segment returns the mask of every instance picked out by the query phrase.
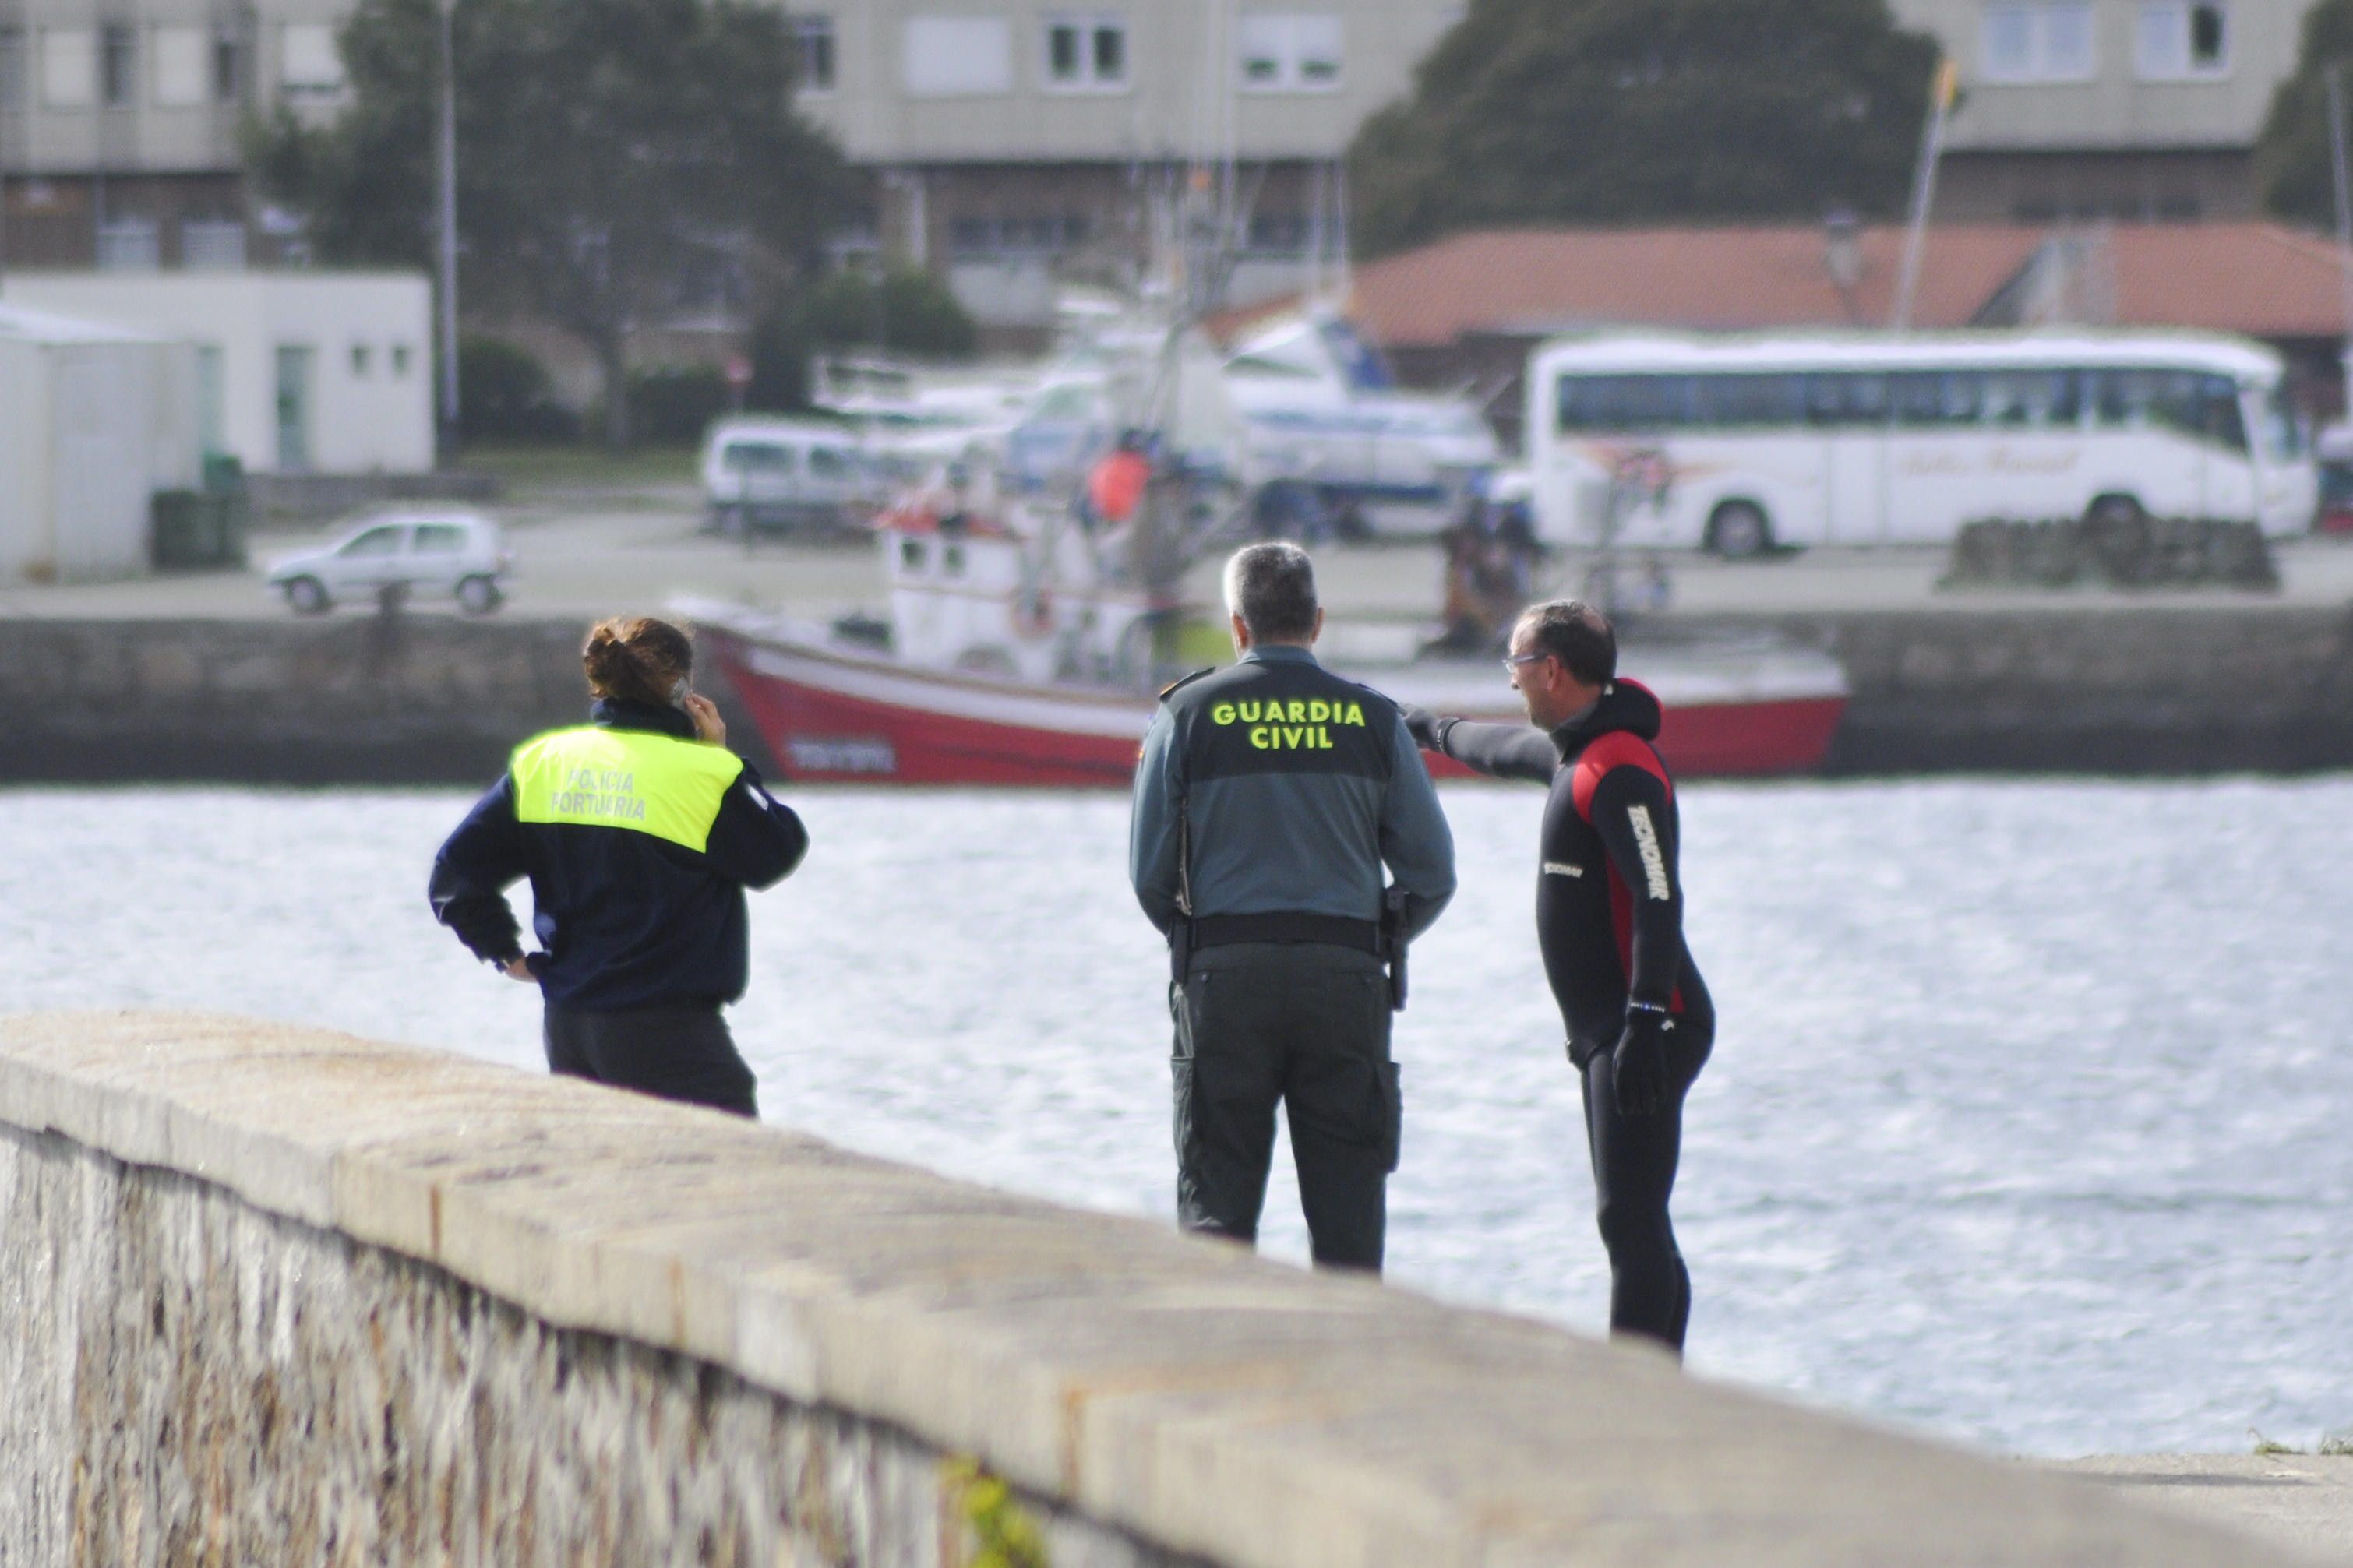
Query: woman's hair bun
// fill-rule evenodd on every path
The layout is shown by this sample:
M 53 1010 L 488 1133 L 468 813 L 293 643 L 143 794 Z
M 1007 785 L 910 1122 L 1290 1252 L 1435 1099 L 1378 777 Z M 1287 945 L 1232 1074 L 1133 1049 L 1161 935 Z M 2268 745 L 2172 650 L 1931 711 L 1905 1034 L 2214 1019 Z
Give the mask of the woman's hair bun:
M 584 669 L 596 697 L 654 706 L 668 704 L 678 685 L 691 675 L 693 648 L 687 634 L 673 625 L 654 617 L 614 617 L 597 623 L 591 630 L 583 652 Z

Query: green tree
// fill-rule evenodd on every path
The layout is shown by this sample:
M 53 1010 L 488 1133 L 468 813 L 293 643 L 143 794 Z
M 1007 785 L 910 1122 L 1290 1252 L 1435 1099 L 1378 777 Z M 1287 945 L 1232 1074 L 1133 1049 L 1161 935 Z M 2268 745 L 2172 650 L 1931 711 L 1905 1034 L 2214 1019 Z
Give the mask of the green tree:
M 2345 74 L 2348 117 L 2353 117 L 2353 0 L 2320 0 L 2305 16 L 2297 69 L 2275 89 L 2268 118 L 2254 152 L 2255 179 L 2269 209 L 2281 216 L 2321 228 L 2333 228 L 2336 218 L 2326 73 L 2333 64 Z
M 842 215 L 847 183 L 837 149 L 791 110 L 793 43 L 781 9 L 736 0 L 461 0 L 454 12 L 461 300 L 469 307 L 536 313 L 575 333 L 598 357 L 608 439 L 625 445 L 631 436 L 625 354 L 629 331 L 691 300 L 741 284 L 771 297 Z M 253 134 L 253 164 L 266 189 L 306 214 L 316 255 L 332 262 L 427 264 L 434 245 L 433 165 L 437 39 L 435 0 L 363 0 L 340 37 L 352 101 L 332 124 L 312 129 L 285 112 Z
M 1460 230 L 1479 226 L 1818 217 L 1833 205 L 1875 214 L 1900 211 L 1907 193 L 1938 49 L 1932 38 L 1897 29 L 1883 0 L 1478 0 L 1418 69 L 1415 94 L 1368 119 L 1349 152 L 1356 247 L 1364 255 L 1383 255 Z
M 753 336 L 754 377 L 746 395 L 747 406 L 779 410 L 804 407 L 807 401 L 807 361 L 815 353 L 865 348 L 940 361 L 969 358 L 977 345 L 977 325 L 944 283 L 918 270 L 892 271 L 878 280 L 864 272 L 842 269 L 804 290 L 764 320 Z

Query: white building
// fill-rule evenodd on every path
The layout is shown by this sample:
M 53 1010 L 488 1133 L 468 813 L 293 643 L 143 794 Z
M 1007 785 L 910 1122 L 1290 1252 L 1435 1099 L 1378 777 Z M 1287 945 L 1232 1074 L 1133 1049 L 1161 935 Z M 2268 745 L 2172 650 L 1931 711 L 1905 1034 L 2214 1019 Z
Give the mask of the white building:
M 0 574 L 39 581 L 81 580 L 133 574 L 146 568 L 151 499 L 157 489 L 193 487 L 199 478 L 192 350 L 153 335 L 0 305 Z
M 249 472 L 352 474 L 429 471 L 435 458 L 427 280 L 417 274 L 294 271 L 220 273 L 12 273 L 0 279 L 0 300 L 76 316 L 194 344 L 197 435 L 205 450 L 234 454 Z
M 2179 221 L 2253 216 L 2262 209 L 2251 157 L 2278 85 L 2295 69 L 2303 24 L 2315 0 L 1890 0 L 1899 23 L 1935 35 L 1959 68 L 1966 96 L 1955 116 L 1939 179 L 1936 216 L 1944 221 Z

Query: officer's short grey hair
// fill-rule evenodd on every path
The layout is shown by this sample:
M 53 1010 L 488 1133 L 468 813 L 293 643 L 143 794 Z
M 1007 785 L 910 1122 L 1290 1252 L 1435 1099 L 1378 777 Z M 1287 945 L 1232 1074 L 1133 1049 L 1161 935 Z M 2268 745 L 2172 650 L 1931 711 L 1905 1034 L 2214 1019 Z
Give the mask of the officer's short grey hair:
M 1318 607 L 1311 559 L 1303 550 L 1291 542 L 1275 542 L 1249 545 L 1236 552 L 1226 564 L 1223 579 L 1225 603 L 1231 613 L 1240 617 L 1253 642 L 1302 642 L 1313 634 Z

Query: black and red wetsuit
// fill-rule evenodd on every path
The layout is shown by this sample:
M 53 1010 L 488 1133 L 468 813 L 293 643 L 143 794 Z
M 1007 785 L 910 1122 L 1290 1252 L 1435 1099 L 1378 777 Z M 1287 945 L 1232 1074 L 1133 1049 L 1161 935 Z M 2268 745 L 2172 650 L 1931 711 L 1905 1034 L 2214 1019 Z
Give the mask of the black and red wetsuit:
M 1570 1059 L 1581 1070 L 1600 1228 L 1612 1260 L 1612 1331 L 1645 1333 L 1680 1350 L 1689 1310 L 1689 1279 L 1674 1240 L 1668 1210 L 1679 1152 L 1682 1095 L 1706 1060 L 1715 1027 L 1712 1000 L 1684 942 L 1678 860 L 1679 822 L 1672 776 L 1651 745 L 1662 718 L 1657 697 L 1635 681 L 1618 679 L 1593 704 L 1550 733 L 1517 725 L 1474 722 L 1405 710 L 1417 741 L 1483 773 L 1549 784 L 1540 849 L 1536 925 L 1545 967 L 1566 1026 Z M 1656 1114 L 1628 1118 L 1617 1112 L 1612 1050 L 1624 1028 L 1630 1002 L 1668 1008 L 1672 1026 L 1666 1036 L 1672 1096 Z

